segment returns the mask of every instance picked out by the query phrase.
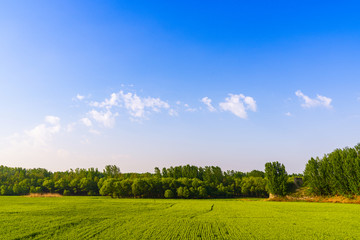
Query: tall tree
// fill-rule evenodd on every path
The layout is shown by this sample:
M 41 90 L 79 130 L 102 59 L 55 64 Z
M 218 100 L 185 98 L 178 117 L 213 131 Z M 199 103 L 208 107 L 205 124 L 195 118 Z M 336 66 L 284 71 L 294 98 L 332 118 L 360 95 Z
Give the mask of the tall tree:
M 287 184 L 288 176 L 284 165 L 276 161 L 277 162 L 269 162 L 265 164 L 265 176 L 267 180 L 267 185 L 268 191 L 272 194 L 280 196 L 282 196 L 286 195 L 287 191 Z

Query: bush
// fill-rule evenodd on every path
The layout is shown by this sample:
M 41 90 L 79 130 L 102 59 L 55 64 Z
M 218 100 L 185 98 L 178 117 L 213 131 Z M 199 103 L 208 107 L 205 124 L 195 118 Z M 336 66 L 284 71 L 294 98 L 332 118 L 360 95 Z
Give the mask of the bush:
M 187 187 L 180 187 L 177 189 L 177 193 L 178 197 L 183 198 L 189 198 L 190 194 L 190 193 Z
M 174 198 L 174 193 L 169 189 L 165 191 L 164 196 L 166 198 Z
M 71 193 L 69 190 L 64 190 L 63 194 L 64 196 L 68 196 L 72 194 Z
M 204 198 L 208 197 L 208 194 L 206 188 L 205 188 L 201 186 L 199 187 L 198 188 L 199 196 L 200 198 Z

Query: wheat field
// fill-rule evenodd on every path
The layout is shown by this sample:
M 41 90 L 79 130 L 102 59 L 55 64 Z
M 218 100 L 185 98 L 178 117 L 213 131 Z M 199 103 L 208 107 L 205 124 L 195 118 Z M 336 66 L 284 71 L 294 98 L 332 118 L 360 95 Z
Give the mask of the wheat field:
M 360 206 L 355 204 L 314 203 L 300 202 L 274 202 L 252 199 L 248 200 L 240 199 L 183 200 L 147 199 L 115 199 L 103 197 L 83 197 L 31 198 L 15 196 L 2 196 L 0 200 L 0 239 L 360 239 Z

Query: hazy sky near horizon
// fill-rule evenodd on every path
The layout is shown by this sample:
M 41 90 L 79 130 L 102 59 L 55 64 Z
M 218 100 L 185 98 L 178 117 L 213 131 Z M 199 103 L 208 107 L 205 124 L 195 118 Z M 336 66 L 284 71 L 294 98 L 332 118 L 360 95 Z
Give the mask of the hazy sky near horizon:
M 309 158 L 323 155 L 339 147 L 353 146 L 360 142 L 360 6 L 358 2 L 270 1 L 247 2 L 243 1 L 114 1 L 0 1 L 0 164 L 28 168 L 41 167 L 53 170 L 95 167 L 102 169 L 106 164 L 116 164 L 125 172 L 151 172 L 154 168 L 188 164 L 201 166 L 218 165 L 224 170 L 249 171 L 255 169 L 263 170 L 267 161 L 283 162 L 289 172 L 302 172 Z

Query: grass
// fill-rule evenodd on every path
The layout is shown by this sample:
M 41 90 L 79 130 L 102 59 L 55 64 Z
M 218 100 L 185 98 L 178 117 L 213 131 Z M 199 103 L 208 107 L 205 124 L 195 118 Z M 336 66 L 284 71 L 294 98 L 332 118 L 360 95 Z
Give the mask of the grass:
M 300 202 L 276 202 L 256 200 L 246 201 L 236 199 L 222 200 L 183 200 L 139 199 L 114 199 L 102 197 L 74 197 L 46 198 L 8 197 L 2 196 L 0 200 L 0 239 L 360 239 L 360 229 L 358 224 L 360 220 L 360 206 L 353 204 L 316 203 Z

